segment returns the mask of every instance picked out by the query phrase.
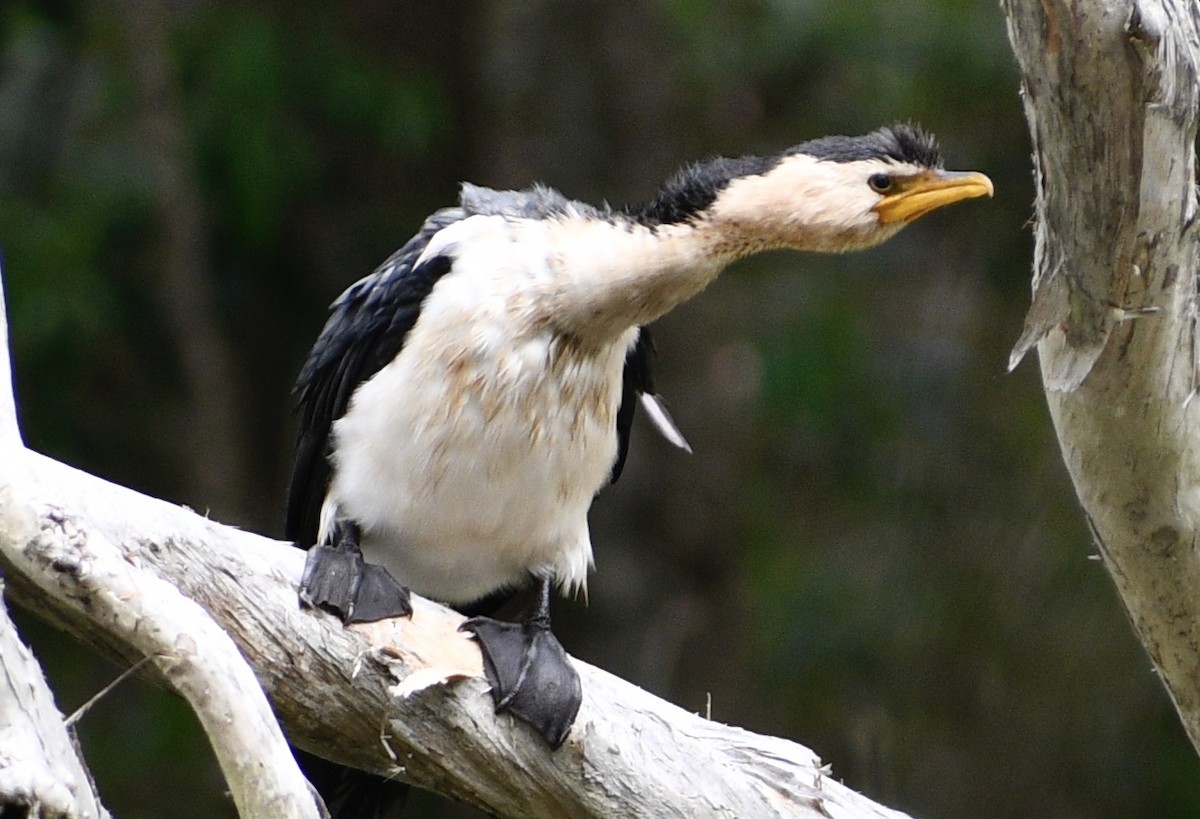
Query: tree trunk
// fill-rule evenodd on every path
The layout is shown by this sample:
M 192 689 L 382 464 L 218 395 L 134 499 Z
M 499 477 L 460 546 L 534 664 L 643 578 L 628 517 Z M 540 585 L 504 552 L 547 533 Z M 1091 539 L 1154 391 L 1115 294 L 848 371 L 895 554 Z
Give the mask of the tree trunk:
M 1198 253 L 1195 148 L 1200 47 L 1200 5 L 1193 0 L 1004 0 L 1012 43 L 1023 75 L 1022 92 L 1033 142 L 1037 196 L 1033 302 L 1012 359 L 1013 367 L 1030 347 L 1037 344 L 1048 402 L 1066 463 L 1101 554 L 1134 625 L 1167 688 L 1193 744 L 1200 751 L 1200 401 L 1193 401 L 1198 383 L 1196 326 Z

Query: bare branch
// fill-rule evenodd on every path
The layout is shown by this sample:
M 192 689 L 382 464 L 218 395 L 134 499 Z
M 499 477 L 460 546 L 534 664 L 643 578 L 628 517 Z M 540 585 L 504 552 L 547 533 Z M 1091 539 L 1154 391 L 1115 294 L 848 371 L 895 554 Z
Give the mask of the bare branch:
M 0 516 L 0 568 L 19 584 L 30 583 L 95 621 L 95 627 L 128 648 L 128 657 L 151 656 L 169 684 L 189 701 L 209 736 L 239 811 L 245 816 L 318 817 L 325 812 L 298 767 L 252 671 L 225 632 L 201 608 L 155 574 L 136 565 L 100 531 L 81 532 L 49 505 L 39 528 L 29 529 L 29 509 L 11 504 L 16 486 L 36 474 L 32 454 L 23 448 L 17 422 L 8 351 L 7 317 L 0 281 L 0 506 L 17 517 Z M 49 728 L 44 707 L 36 724 L 37 734 L 50 744 L 57 733 L 67 736 L 61 716 L 54 711 L 54 726 Z M 29 677 L 24 685 L 46 687 L 36 663 L 31 659 L 9 670 Z M 0 746 L 12 753 L 32 747 L 15 734 Z M 102 814 L 102 808 L 82 802 L 81 816 Z M 0 661 L 17 663 L 19 654 L 9 658 L 7 645 L 0 647 Z M 0 793 L 6 793 L 23 783 L 0 780 Z M 38 543 L 22 543 L 14 538 L 19 530 Z M 72 781 L 89 782 L 67 767 Z M 75 769 L 83 770 L 72 749 Z M 1 767 L 9 775 L 22 769 Z M 89 794 L 75 788 L 81 801 Z
M 304 557 L 296 548 L 214 523 L 188 511 L 105 482 L 28 451 L 18 468 L 23 477 L 0 488 L 0 566 L 53 582 L 13 581 L 19 598 L 36 605 L 85 640 L 98 640 L 118 656 L 131 657 L 130 634 L 91 611 L 92 594 L 80 595 L 79 579 L 97 576 L 87 555 L 98 548 L 119 549 L 126 563 L 169 580 L 226 628 L 257 672 L 295 744 L 337 761 L 403 779 L 507 816 L 901 816 L 863 798 L 831 779 L 811 751 L 788 741 L 759 736 L 687 713 L 603 672 L 578 662 L 586 698 L 568 744 L 554 754 L 524 725 L 493 713 L 476 646 L 457 630 L 459 615 L 418 598 L 413 619 L 344 628 L 332 617 L 299 610 L 294 595 Z M 180 687 L 168 673 L 166 684 Z
M 9 346 L 9 336 L 7 312 L 3 282 L 3 270 L 0 268 L 0 457 L 23 446 L 19 426 L 15 400 L 15 392 Z

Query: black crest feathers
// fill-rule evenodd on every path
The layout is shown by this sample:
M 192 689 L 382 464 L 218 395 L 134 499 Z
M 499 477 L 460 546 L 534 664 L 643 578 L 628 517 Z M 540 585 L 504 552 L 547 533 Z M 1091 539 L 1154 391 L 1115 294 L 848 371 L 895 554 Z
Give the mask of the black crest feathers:
M 911 164 L 932 169 L 941 168 L 942 160 L 936 138 L 912 124 L 897 124 L 883 127 L 866 135 L 853 137 L 845 136 L 828 136 L 806 142 L 789 149 L 788 155 L 807 154 L 822 160 L 838 162 L 850 162 L 874 159 Z

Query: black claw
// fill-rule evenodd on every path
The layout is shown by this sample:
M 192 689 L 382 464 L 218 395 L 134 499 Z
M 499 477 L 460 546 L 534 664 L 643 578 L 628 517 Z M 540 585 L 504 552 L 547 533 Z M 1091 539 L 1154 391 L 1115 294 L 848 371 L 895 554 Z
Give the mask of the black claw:
M 555 750 L 563 744 L 577 715 L 582 699 L 580 679 L 563 648 L 550 629 L 548 613 L 548 583 L 537 615 L 527 623 L 511 623 L 484 617 L 474 617 L 463 623 L 460 629 L 474 634 L 480 643 L 486 673 L 497 712 L 507 711 L 534 727 Z
M 382 567 L 366 563 L 356 543 L 343 543 L 336 547 L 322 545 L 311 548 L 308 552 L 298 594 L 302 605 L 327 611 L 339 617 L 345 624 L 368 622 L 394 617 L 411 615 L 412 609 L 408 589 L 402 586 Z

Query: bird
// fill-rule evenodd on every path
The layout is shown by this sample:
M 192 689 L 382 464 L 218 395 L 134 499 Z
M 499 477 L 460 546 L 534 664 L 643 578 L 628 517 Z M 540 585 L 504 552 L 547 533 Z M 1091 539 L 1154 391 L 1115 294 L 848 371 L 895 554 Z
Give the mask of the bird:
M 962 200 L 993 195 L 993 184 L 983 173 L 945 171 L 936 139 L 914 124 L 892 124 L 860 136 L 824 136 L 773 154 L 709 159 L 680 169 L 647 204 L 622 208 L 581 204 L 545 186 L 505 192 L 463 183 L 457 205 L 436 211 L 401 249 L 339 296 L 300 373 L 295 390 L 300 423 L 287 502 L 286 537 L 309 550 L 298 596 L 305 607 L 329 611 L 348 623 L 409 615 L 409 590 L 473 615 L 462 626 L 480 645 L 494 706 L 530 724 L 554 750 L 566 740 L 581 704 L 580 678 L 551 628 L 550 605 L 555 587 L 568 594 L 584 591 L 593 560 L 587 514 L 595 494 L 621 474 L 638 405 L 671 443 L 688 446 L 655 390 L 650 366 L 654 347 L 646 326 L 706 288 L 730 262 L 773 248 L 838 253 L 876 246 L 929 212 Z M 489 617 L 496 603 L 523 586 L 535 590 L 535 606 L 516 622 Z

